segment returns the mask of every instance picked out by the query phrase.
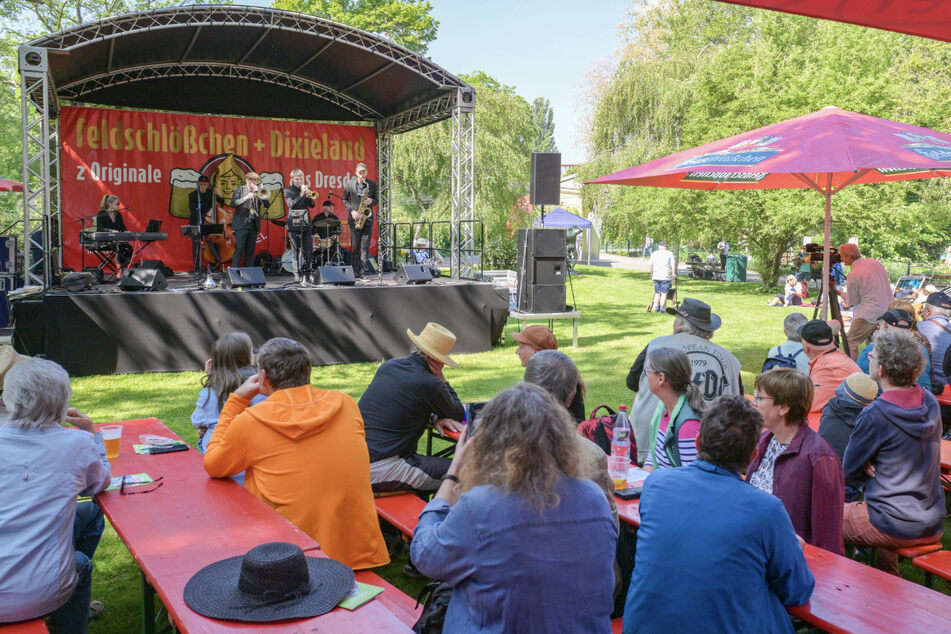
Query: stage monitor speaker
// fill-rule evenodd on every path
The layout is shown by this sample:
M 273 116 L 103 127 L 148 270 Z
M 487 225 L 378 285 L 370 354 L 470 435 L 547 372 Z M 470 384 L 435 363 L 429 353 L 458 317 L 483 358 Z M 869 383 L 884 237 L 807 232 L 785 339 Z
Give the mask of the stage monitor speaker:
M 160 269 L 166 277 L 171 277 L 174 273 L 173 269 L 165 265 L 163 261 L 151 259 L 152 260 L 143 260 L 135 265 L 135 268 L 154 269 Z
M 355 278 L 352 266 L 347 265 L 343 266 L 322 266 L 318 267 L 318 276 L 320 284 L 328 284 L 353 286 L 355 283 Z
M 266 286 L 266 281 L 264 272 L 261 267 L 231 267 L 227 269 L 227 275 L 225 281 L 225 288 L 262 288 Z
M 119 288 L 124 291 L 144 291 L 165 290 L 168 285 L 165 276 L 161 270 L 155 269 L 136 268 L 134 269 L 125 268 L 122 271 L 119 281 Z
M 565 229 L 519 229 L 517 239 L 517 257 L 520 262 L 523 258 L 536 257 L 567 257 L 567 241 Z
M 427 283 L 433 279 L 433 276 L 429 266 L 422 265 L 410 264 L 405 264 L 400 267 L 396 274 L 397 282 L 401 284 L 423 284 Z
M 525 284 L 519 287 L 518 308 L 520 312 L 531 313 L 557 313 L 564 312 L 566 307 L 566 285 L 562 284 Z
M 560 205 L 560 185 L 561 153 L 549 153 L 533 152 L 531 156 L 531 173 L 530 204 L 535 205 Z

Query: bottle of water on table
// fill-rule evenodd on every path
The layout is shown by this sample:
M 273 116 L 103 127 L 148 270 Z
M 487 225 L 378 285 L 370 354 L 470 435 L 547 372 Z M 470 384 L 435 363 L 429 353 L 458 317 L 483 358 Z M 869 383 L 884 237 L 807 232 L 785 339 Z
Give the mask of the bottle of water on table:
M 627 413 L 627 406 L 623 404 L 619 406 L 614 426 L 611 447 L 611 454 L 608 460 L 609 471 L 613 481 L 615 490 L 621 490 L 627 488 L 627 475 L 630 464 L 630 451 L 632 430 Z

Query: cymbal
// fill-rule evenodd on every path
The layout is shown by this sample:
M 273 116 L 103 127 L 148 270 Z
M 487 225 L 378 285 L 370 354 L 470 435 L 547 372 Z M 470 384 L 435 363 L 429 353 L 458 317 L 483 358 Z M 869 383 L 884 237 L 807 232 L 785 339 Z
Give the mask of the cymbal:
M 316 220 L 314 223 L 314 226 L 320 228 L 340 227 L 342 223 L 339 219 L 335 218 L 329 218 L 327 219 Z
M 276 225 L 281 227 L 285 227 L 286 225 L 286 220 L 276 219 L 269 219 L 272 223 Z

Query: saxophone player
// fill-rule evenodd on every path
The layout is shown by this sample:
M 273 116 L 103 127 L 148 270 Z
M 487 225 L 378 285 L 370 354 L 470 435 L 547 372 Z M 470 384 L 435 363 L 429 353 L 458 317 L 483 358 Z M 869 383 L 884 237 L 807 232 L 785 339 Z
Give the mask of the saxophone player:
M 344 189 L 343 201 L 348 214 L 347 218 L 350 230 L 351 242 L 351 257 L 355 278 L 360 279 L 364 278 L 368 267 L 369 250 L 374 221 L 373 209 L 378 203 L 378 192 L 377 183 L 367 178 L 367 167 L 363 162 L 356 164 L 355 171 L 356 178 L 348 182 Z M 361 216 L 360 210 L 362 206 L 369 214 L 361 229 L 356 227 Z

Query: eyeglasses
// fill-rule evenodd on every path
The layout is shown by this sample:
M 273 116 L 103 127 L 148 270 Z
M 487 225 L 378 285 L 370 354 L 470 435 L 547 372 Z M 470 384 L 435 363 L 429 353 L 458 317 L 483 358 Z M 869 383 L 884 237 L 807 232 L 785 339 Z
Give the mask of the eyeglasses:
M 151 483 L 157 485 L 152 488 L 147 490 L 137 491 L 125 490 L 125 475 L 123 478 L 120 488 L 120 495 L 131 495 L 151 493 L 160 488 L 164 485 L 163 481 L 164 476 L 161 476 Z
M 772 400 L 772 397 L 771 397 L 767 395 L 754 395 L 751 400 L 751 401 L 754 405 L 759 403 L 765 400 Z

